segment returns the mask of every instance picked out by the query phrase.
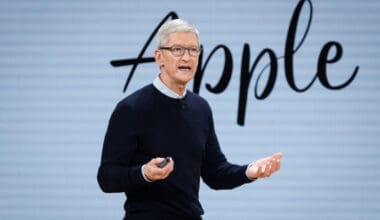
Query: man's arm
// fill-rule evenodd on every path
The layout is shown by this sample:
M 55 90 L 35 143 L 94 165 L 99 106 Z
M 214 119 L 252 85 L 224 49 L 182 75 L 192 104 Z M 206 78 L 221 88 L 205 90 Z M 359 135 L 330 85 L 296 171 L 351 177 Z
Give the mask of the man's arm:
M 204 162 L 202 166 L 202 178 L 207 185 L 214 189 L 230 189 L 255 180 L 258 178 L 268 177 L 280 169 L 280 161 L 282 157 L 282 153 L 277 153 L 271 156 L 260 159 L 254 162 L 249 165 L 241 166 L 229 163 L 220 148 L 215 131 L 211 110 L 210 111 L 210 116 L 209 120 L 210 126 L 210 134 L 207 142 Z
M 202 172 L 202 177 L 205 183 L 210 187 L 214 189 L 231 189 L 252 181 L 246 175 L 247 165 L 242 166 L 229 163 L 220 148 L 215 131 L 213 119 L 211 109 L 209 109 L 208 124 L 209 122 L 209 134 L 207 140 L 204 159 L 203 160 L 201 172 Z
M 104 192 L 127 192 L 132 189 L 147 183 L 141 172 L 141 165 L 137 166 L 129 166 L 131 160 L 137 145 L 138 119 L 138 115 L 133 111 L 131 107 L 125 104 L 123 105 L 119 104 L 115 109 L 111 116 L 103 144 L 103 148 L 101 160 L 101 164 L 99 168 L 97 177 L 99 185 Z

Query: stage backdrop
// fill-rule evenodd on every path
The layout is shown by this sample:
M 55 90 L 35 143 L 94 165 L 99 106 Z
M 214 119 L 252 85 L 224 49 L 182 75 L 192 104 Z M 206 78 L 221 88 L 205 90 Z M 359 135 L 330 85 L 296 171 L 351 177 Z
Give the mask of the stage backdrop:
M 25 0 L 7 1 L 1 0 L 0 6 L 0 219 L 12 220 L 17 219 L 122 219 L 124 194 L 104 194 L 99 188 L 96 179 L 104 135 L 110 114 L 119 100 L 141 87 L 152 82 L 159 72 L 152 58 L 155 47 L 155 30 L 162 21 L 178 17 L 192 21 L 199 28 L 203 49 L 198 76 L 188 87 L 208 100 L 213 110 L 217 132 L 223 151 L 231 162 L 244 164 L 281 150 L 284 155 L 281 171 L 268 179 L 260 180 L 231 191 L 213 191 L 202 183 L 200 197 L 206 212 L 204 220 L 237 219 L 316 219 L 374 220 L 380 218 L 380 117 L 380 51 L 380 2 L 374 0 L 348 1 L 312 0 L 257 0 L 233 1 L 225 0 L 203 1 L 113 1 L 75 0 L 71 1 Z

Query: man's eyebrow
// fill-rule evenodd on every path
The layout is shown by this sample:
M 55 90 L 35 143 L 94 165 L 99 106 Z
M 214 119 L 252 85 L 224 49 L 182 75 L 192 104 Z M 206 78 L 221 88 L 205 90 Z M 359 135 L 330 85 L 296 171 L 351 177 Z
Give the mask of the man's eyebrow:
M 198 48 L 198 47 L 199 46 L 195 45 L 186 46 L 178 44 L 174 44 L 171 46 L 169 47 L 178 47 L 191 48 L 195 48 L 193 47 Z

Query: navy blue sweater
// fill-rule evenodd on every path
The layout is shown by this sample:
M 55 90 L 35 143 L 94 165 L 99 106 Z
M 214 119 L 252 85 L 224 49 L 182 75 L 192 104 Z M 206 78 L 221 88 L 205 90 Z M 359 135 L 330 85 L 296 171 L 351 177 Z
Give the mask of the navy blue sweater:
M 206 101 L 199 96 L 189 91 L 182 100 L 170 98 L 159 91 L 151 84 L 135 92 L 118 103 L 110 119 L 104 142 L 101 163 L 98 173 L 98 181 L 101 188 L 104 192 L 125 192 L 127 197 L 125 204 L 126 213 L 143 212 L 159 212 L 170 213 L 185 217 L 198 217 L 204 213 L 198 198 L 200 178 L 209 186 L 214 189 L 230 189 L 251 181 L 245 175 L 246 166 L 233 165 L 228 162 L 221 150 L 215 132 L 211 109 Z M 153 182 L 148 182 L 142 177 L 141 166 L 153 158 L 171 156 L 174 161 L 174 169 L 167 179 Z

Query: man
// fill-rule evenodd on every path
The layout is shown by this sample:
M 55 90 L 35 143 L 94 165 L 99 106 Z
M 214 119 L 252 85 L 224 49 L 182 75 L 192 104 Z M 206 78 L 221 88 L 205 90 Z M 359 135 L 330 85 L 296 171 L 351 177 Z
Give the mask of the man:
M 209 186 L 214 189 L 230 189 L 252 181 L 258 178 L 268 177 L 280 169 L 281 153 L 261 159 L 249 165 L 241 166 L 229 163 L 220 149 L 214 128 L 214 124 L 211 110 L 207 102 L 199 96 L 186 90 L 186 84 L 193 79 L 197 68 L 200 51 L 200 44 L 198 31 L 190 22 L 177 19 L 165 23 L 158 32 L 158 47 L 155 51 L 155 59 L 160 68 L 160 73 L 153 83 L 137 91 L 118 103 L 110 119 L 104 142 L 101 163 L 98 173 L 98 181 L 101 188 L 104 192 L 124 192 L 127 197 L 124 207 L 126 212 L 125 219 L 130 220 L 151 220 L 156 219 L 175 220 L 179 219 L 196 220 L 201 219 L 203 211 L 198 198 L 200 178 Z

